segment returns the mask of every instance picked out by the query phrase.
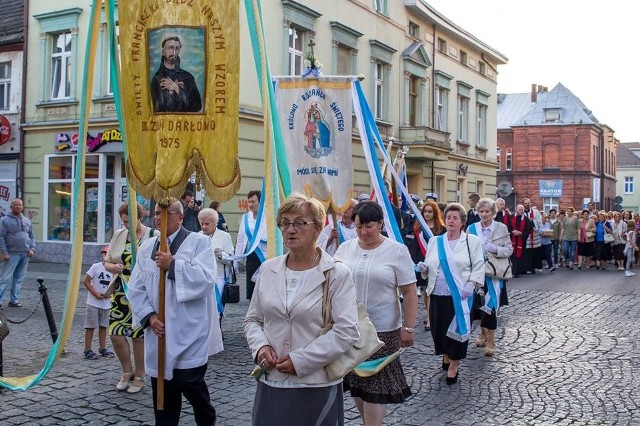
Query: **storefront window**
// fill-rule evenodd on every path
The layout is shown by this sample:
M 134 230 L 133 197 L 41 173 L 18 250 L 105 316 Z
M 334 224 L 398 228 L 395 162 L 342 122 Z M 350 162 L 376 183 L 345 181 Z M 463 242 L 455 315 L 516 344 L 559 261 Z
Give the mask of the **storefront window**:
M 93 243 L 108 243 L 113 235 L 116 210 L 115 187 L 122 184 L 119 179 L 113 178 L 120 175 L 120 155 L 91 154 L 86 156 L 84 192 L 85 204 L 83 222 L 83 241 Z M 49 173 L 45 184 L 47 197 L 44 208 L 46 217 L 45 230 L 46 239 L 53 241 L 70 241 L 71 231 L 71 219 L 73 215 L 72 189 L 75 176 L 73 172 L 73 165 L 77 157 L 76 153 L 67 155 L 51 155 L 47 157 Z
M 48 195 L 49 204 L 48 209 L 48 222 L 47 239 L 61 241 L 70 241 L 71 207 L 71 182 L 68 183 L 55 183 L 49 184 Z

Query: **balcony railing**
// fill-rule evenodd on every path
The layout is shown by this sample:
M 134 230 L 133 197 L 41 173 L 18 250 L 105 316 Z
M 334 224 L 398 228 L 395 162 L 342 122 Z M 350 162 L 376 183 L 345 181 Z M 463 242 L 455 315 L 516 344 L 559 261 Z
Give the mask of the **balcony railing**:
M 452 150 L 451 144 L 449 143 L 450 133 L 437 130 L 423 126 L 417 127 L 400 127 L 400 134 L 399 143 L 403 145 L 412 146 L 429 146 L 448 150 Z

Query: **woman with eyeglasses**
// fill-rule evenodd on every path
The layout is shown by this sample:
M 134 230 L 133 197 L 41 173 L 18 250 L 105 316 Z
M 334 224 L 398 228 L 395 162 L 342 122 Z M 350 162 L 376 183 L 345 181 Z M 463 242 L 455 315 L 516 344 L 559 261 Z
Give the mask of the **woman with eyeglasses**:
M 131 393 L 140 392 L 144 386 L 144 332 L 142 328 L 133 328 L 132 323 L 132 311 L 126 295 L 125 288 L 133 268 L 132 259 L 132 242 L 137 243 L 138 247 L 149 238 L 160 234 L 158 230 L 154 230 L 142 224 L 141 219 L 144 214 L 144 208 L 136 202 L 138 219 L 135 238 L 131 238 L 129 231 L 128 203 L 124 201 L 117 210 L 124 227 L 115 232 L 109 244 L 109 250 L 105 255 L 103 264 L 106 270 L 115 276 L 113 291 L 111 298 L 109 333 L 114 350 L 122 368 L 122 376 L 116 385 L 116 390 Z M 131 351 L 127 338 L 131 337 L 135 367 L 132 362 Z
M 265 262 L 262 266 L 244 323 L 244 334 L 251 350 L 254 362 L 260 369 L 252 416 L 252 425 L 342 425 L 344 421 L 342 379 L 330 381 L 324 367 L 332 362 L 358 340 L 356 296 L 350 271 L 317 246 L 317 239 L 324 226 L 325 212 L 321 202 L 300 194 L 294 194 L 286 199 L 278 210 L 277 219 L 288 253 Z M 328 287 L 330 309 L 333 326 L 326 334 L 320 333 L 324 325 L 322 307 L 325 281 Z
M 383 236 L 381 230 L 384 222 L 383 209 L 375 201 L 364 201 L 355 206 L 352 215 L 358 238 L 347 241 L 339 247 L 335 255 L 336 260 L 344 263 L 351 271 L 355 283 L 358 302 L 364 304 L 370 319 L 377 331 L 379 339 L 386 344 L 368 359 L 373 360 L 391 355 L 403 347 L 413 346 L 413 336 L 417 312 L 417 300 L 416 279 L 412 259 L 406 246 Z M 411 393 L 399 357 L 387 364 L 379 373 L 369 377 L 360 377 L 352 372 L 345 376 L 344 389 L 349 391 L 354 400 L 363 421 L 368 426 L 381 425 L 384 419 L 386 404 L 404 402 Z M 403 302 L 401 306 L 398 296 L 398 290 L 403 295 Z

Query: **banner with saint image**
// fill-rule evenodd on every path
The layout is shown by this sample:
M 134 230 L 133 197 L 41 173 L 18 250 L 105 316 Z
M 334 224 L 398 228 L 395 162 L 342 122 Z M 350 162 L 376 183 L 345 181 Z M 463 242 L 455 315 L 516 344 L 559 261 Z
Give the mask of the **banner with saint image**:
M 352 100 L 351 87 L 354 77 L 329 77 L 309 78 L 291 76 L 293 77 L 274 77 L 278 110 L 280 114 L 280 121 L 291 179 L 291 191 L 303 192 L 321 201 L 326 207 L 330 206 L 338 213 L 348 208 L 351 199 L 352 179 Z
M 127 0 L 118 3 L 121 71 L 120 76 L 124 129 L 128 152 L 127 175 L 135 189 L 146 198 L 162 199 L 169 196 L 180 197 L 189 179 L 196 171 L 196 178 L 212 198 L 225 201 L 235 194 L 240 184 L 240 173 L 238 157 L 239 41 L 239 3 L 234 1 L 214 0 L 165 1 L 153 0 Z

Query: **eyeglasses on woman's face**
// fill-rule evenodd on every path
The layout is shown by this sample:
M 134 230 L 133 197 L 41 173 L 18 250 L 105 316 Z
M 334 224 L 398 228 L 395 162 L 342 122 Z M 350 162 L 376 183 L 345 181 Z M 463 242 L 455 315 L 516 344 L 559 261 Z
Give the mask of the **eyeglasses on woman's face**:
M 315 224 L 315 221 L 313 221 L 295 220 L 291 222 L 286 220 L 282 220 L 278 225 L 278 226 L 282 232 L 287 231 L 291 225 L 294 229 L 299 230 L 303 228 L 305 226 L 311 224 Z

